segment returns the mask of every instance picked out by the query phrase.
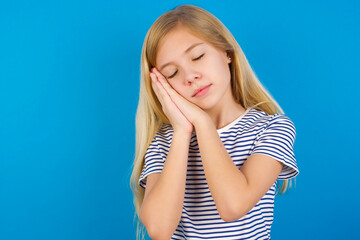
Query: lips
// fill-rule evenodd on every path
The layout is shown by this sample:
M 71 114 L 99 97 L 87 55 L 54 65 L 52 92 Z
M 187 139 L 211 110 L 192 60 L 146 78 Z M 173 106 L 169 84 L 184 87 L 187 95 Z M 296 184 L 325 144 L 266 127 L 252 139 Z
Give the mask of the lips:
M 202 91 L 206 89 L 207 91 L 207 88 L 211 86 L 211 84 L 208 85 L 204 86 L 203 86 L 199 88 L 196 90 L 195 91 L 193 95 L 191 96 L 194 97 Z

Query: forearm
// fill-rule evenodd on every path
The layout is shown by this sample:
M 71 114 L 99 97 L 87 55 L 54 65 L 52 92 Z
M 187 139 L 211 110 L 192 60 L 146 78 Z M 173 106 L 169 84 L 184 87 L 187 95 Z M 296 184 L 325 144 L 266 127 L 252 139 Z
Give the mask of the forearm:
M 191 135 L 175 132 L 172 141 L 169 152 L 162 171 L 157 182 L 153 187 L 143 203 L 141 213 L 142 220 L 149 232 L 149 229 L 155 235 L 167 235 L 170 239 L 172 233 L 174 232 L 179 223 L 182 211 L 185 192 L 185 188 L 189 146 Z
M 237 209 L 243 209 L 242 203 L 247 185 L 246 178 L 234 163 L 225 148 L 211 119 L 207 117 L 198 122 L 200 124 L 195 125 L 196 133 L 204 170 L 209 189 L 212 195 L 219 213 L 222 219 L 231 221 L 233 220 L 234 212 L 238 213 Z

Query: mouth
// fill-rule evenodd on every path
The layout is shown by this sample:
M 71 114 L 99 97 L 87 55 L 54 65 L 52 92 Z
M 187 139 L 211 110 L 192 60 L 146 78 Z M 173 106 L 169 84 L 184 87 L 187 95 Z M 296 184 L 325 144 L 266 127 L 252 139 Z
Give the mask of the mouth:
M 201 87 L 195 91 L 195 93 L 191 96 L 194 97 L 200 97 L 204 95 L 208 92 L 209 89 L 212 84 L 208 84 L 210 85 L 207 85 L 203 87 Z

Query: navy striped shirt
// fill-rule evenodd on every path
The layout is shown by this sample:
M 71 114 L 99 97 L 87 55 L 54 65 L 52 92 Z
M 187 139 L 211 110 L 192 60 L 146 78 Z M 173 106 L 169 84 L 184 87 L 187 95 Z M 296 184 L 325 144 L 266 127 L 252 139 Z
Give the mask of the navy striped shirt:
M 207 184 L 195 132 L 193 133 L 189 148 L 185 195 L 181 219 L 171 239 L 267 239 L 271 239 L 270 234 L 273 219 L 274 199 L 277 186 L 276 181 L 267 192 L 249 212 L 238 220 L 231 222 L 226 222 L 221 219 Z M 296 132 L 294 124 L 285 114 L 279 113 L 271 115 L 259 110 L 249 108 L 242 115 L 226 126 L 217 130 L 221 140 L 235 165 L 240 168 L 248 157 L 256 153 L 265 154 L 285 164 L 277 179 L 283 180 L 295 177 L 299 172 L 293 150 Z M 152 173 L 161 173 L 171 144 L 173 132 L 171 125 L 165 124 L 156 134 L 145 155 L 145 164 L 139 180 L 140 187 L 146 188 L 146 177 Z

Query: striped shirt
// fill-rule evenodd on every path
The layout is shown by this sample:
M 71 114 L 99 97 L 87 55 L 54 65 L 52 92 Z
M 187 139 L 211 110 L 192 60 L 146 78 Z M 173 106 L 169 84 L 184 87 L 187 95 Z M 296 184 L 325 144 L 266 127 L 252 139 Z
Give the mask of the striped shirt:
M 274 199 L 277 186 L 276 181 L 254 207 L 244 216 L 233 222 L 226 222 L 221 219 L 207 184 L 195 132 L 192 134 L 189 147 L 186 183 L 184 204 L 180 221 L 171 239 L 232 239 L 271 239 L 270 233 L 273 220 Z M 294 124 L 285 114 L 279 113 L 271 115 L 259 110 L 249 108 L 242 115 L 226 126 L 217 130 L 220 138 L 228 153 L 236 166 L 240 168 L 248 157 L 257 153 L 268 155 L 284 164 L 283 168 L 278 177 L 279 181 L 295 177 L 299 172 L 293 150 L 296 132 Z M 145 155 L 145 164 L 139 180 L 140 187 L 146 188 L 146 177 L 152 173 L 161 173 L 171 144 L 173 132 L 171 125 L 165 124 L 156 134 Z

